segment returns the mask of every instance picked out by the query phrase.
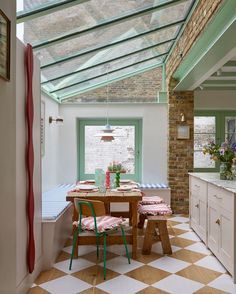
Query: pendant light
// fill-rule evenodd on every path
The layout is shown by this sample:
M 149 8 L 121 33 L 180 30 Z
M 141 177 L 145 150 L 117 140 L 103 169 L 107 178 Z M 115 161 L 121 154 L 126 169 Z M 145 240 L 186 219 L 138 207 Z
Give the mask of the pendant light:
M 109 64 L 107 67 L 107 77 L 106 94 L 106 124 L 102 130 L 101 129 L 101 133 L 96 134 L 95 137 L 101 137 L 101 141 L 106 142 L 112 142 L 115 138 L 116 137 L 120 137 L 120 136 L 114 133 L 114 130 L 109 123 L 109 114 L 108 94 L 109 94 L 108 87 L 108 74 Z

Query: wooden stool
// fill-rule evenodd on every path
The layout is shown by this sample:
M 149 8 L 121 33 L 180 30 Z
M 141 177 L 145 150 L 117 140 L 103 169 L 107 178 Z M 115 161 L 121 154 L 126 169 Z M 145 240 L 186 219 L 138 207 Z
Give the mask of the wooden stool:
M 164 254 L 172 254 L 172 251 L 169 238 L 167 227 L 167 221 L 164 216 L 158 216 L 147 216 L 148 223 L 147 224 L 144 240 L 142 251 L 142 254 L 147 255 L 151 253 L 152 244 L 154 239 L 160 241 L 161 241 L 162 248 Z M 158 233 L 157 234 L 156 229 L 158 229 Z

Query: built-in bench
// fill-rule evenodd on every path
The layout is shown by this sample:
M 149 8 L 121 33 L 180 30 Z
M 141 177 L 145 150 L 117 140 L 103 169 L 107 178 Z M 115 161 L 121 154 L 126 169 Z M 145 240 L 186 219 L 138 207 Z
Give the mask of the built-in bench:
M 51 268 L 55 261 L 58 255 L 64 246 L 66 241 L 69 237 L 71 233 L 72 215 L 72 204 L 66 201 L 67 192 L 76 186 L 73 184 L 62 184 L 48 191 L 43 193 L 42 198 L 42 223 L 43 241 L 44 263 L 44 268 L 46 269 Z

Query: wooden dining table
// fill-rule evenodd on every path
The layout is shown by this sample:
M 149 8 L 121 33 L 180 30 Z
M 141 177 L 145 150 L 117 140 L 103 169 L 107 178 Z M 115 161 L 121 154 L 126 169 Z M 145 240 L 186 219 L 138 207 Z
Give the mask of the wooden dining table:
M 131 234 L 126 234 L 127 243 L 132 245 L 132 258 L 137 258 L 137 222 L 138 224 L 137 209 L 138 203 L 142 198 L 142 194 L 139 190 L 119 192 L 121 191 L 107 190 L 104 192 L 89 192 L 73 191 L 69 191 L 66 198 L 67 201 L 71 201 L 74 205 L 74 199 L 77 198 L 95 200 L 103 201 L 105 205 L 106 209 L 106 213 L 115 216 L 130 217 L 130 224 L 132 225 Z M 77 246 L 80 245 L 96 244 L 96 239 L 95 235 L 83 235 L 83 234 L 78 237 Z M 110 203 L 129 203 L 129 212 L 110 212 Z M 114 234 L 110 234 L 107 239 L 107 243 L 110 245 L 115 244 L 123 244 L 123 240 L 121 235 Z M 72 221 L 78 221 L 78 215 L 77 211 L 74 206 Z M 73 257 L 78 257 L 78 250 L 75 250 L 75 256 Z M 103 241 L 101 238 L 101 245 Z M 76 228 L 74 226 L 73 230 Z

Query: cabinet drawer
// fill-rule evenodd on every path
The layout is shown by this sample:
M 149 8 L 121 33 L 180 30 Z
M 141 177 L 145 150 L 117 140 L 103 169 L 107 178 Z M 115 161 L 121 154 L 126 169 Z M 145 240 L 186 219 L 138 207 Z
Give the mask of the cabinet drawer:
M 210 200 L 223 208 L 228 211 L 232 212 L 234 208 L 234 194 L 221 188 L 217 187 L 213 185 L 209 184 L 208 187 L 208 196 L 209 200 Z
M 206 182 L 194 177 L 190 177 L 190 188 L 192 195 L 202 200 L 203 201 L 207 202 L 207 184 Z

